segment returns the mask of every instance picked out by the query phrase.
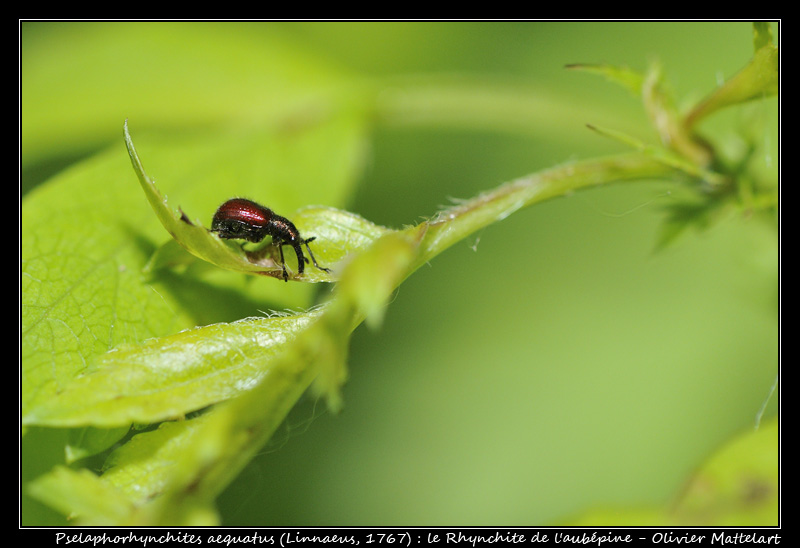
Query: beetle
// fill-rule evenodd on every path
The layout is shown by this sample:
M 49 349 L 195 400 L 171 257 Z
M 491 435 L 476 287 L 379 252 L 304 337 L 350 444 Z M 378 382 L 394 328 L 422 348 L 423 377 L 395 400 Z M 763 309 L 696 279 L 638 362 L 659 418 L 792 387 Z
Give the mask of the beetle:
M 288 282 L 288 275 L 284 259 L 283 250 L 284 245 L 292 246 L 297 256 L 299 274 L 303 275 L 305 264 L 310 261 L 304 256 L 301 245 L 305 245 L 314 266 L 325 272 L 330 272 L 330 269 L 322 267 L 318 264 L 308 244 L 316 239 L 316 237 L 303 239 L 295 225 L 286 218 L 276 214 L 270 209 L 251 200 L 243 198 L 233 198 L 220 205 L 212 219 L 211 232 L 217 233 L 222 239 L 240 239 L 255 243 L 261 242 L 268 236 L 272 236 L 272 244 L 278 247 L 280 254 L 280 259 L 284 281 Z

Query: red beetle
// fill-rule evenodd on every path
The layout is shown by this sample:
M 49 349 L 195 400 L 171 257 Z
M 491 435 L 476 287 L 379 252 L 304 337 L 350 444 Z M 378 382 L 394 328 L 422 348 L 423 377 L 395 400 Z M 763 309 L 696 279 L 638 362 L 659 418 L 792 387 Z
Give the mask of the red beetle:
M 279 248 L 284 281 L 288 281 L 288 275 L 285 264 L 283 252 L 283 245 L 291 245 L 295 251 L 298 261 L 298 269 L 301 276 L 304 272 L 304 267 L 308 260 L 303 254 L 301 246 L 305 245 L 315 267 L 329 273 L 330 269 L 319 266 L 308 244 L 316 239 L 315 237 L 304 239 L 300 236 L 299 231 L 292 222 L 285 218 L 276 214 L 270 209 L 250 200 L 242 198 L 234 198 L 227 201 L 220 206 L 213 217 L 211 231 L 217 233 L 221 239 L 240 239 L 255 243 L 261 242 L 266 236 L 271 236 L 273 244 Z

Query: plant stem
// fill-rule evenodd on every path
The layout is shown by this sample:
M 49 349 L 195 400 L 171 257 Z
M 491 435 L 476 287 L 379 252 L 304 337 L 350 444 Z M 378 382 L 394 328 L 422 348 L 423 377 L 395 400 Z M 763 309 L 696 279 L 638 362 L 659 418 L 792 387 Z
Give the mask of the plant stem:
M 521 208 L 550 199 L 569 195 L 578 190 L 607 183 L 667 177 L 676 173 L 673 169 L 642 154 L 631 153 L 579 162 L 556 167 L 509 182 L 441 212 L 433 219 L 427 222 L 427 231 L 421 246 L 418 267 L 460 240 L 481 229 L 510 215 Z

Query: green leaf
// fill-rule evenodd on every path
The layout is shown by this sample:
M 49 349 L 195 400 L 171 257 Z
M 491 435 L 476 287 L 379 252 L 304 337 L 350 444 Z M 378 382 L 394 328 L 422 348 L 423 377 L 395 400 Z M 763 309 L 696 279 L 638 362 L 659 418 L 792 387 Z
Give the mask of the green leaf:
M 218 238 L 213 236 L 207 228 L 190 220 L 185 213 L 170 209 L 165 199 L 145 172 L 140 159 L 131 140 L 126 119 L 123 132 L 125 143 L 135 172 L 150 204 L 162 225 L 172 237 L 176 241 L 194 255 L 220 267 L 238 271 L 260 273 L 275 272 L 275 265 L 265 266 L 252 263 L 246 260 L 242 251 L 236 252 L 234 247 L 226 245 Z
M 780 82 L 779 69 L 780 59 L 778 47 L 773 44 L 771 38 L 771 31 L 767 25 L 762 24 L 755 26 L 754 43 L 757 48 L 752 59 L 742 69 L 694 107 L 686 116 L 685 123 L 687 127 L 691 127 L 711 114 L 726 107 L 739 104 L 756 99 L 766 98 L 778 94 Z
M 310 305 L 312 294 L 308 288 L 287 288 L 266 280 L 248 285 L 237 273 L 220 278 L 215 272 L 177 277 L 163 270 L 143 278 L 141 272 L 154 253 L 170 237 L 142 195 L 123 149 L 118 147 L 73 168 L 24 197 L 21 214 L 22 329 L 21 333 L 23 422 L 32 423 L 37 405 L 46 403 L 99 356 L 108 350 L 229 317 L 253 315 L 260 309 Z M 179 197 L 187 212 L 201 211 L 209 221 L 218 204 L 233 195 L 249 195 L 257 199 L 272 193 L 271 206 L 284 213 L 312 201 L 338 206 L 346 199 L 361 168 L 365 115 L 347 106 L 342 112 L 329 114 L 305 126 L 295 127 L 288 136 L 284 127 L 272 127 L 231 137 L 227 135 L 202 136 L 187 140 L 149 141 L 147 146 L 168 193 Z M 358 242 L 369 229 L 358 219 L 329 208 L 330 232 L 346 230 L 348 221 L 359 234 L 348 245 Z M 193 221 L 194 226 L 172 219 L 164 206 L 156 209 L 164 222 L 204 243 L 210 238 L 201 221 Z M 320 248 L 320 260 L 332 264 L 342 258 L 341 250 Z M 311 236 L 317 227 L 305 214 L 297 219 L 297 227 Z M 235 250 L 212 239 L 212 251 L 235 256 Z M 321 281 L 324 273 L 309 269 L 309 280 Z M 205 299 L 195 298 L 201 286 Z M 309 156 L 317 156 L 317 162 L 306 161 Z
M 68 464 L 74 463 L 79 460 L 102 452 L 107 450 L 122 439 L 129 431 L 128 425 L 109 429 L 91 427 L 72 429 L 69 430 L 69 436 L 67 444 L 65 448 L 65 459 Z
M 377 240 L 370 249 L 354 258 L 346 268 L 334 299 L 316 314 L 307 327 L 270 359 L 271 366 L 263 378 L 255 381 L 239 396 L 195 419 L 162 424 L 157 430 L 138 434 L 110 456 L 102 480 L 131 499 L 129 513 L 118 517 L 120 523 L 134 522 L 143 515 L 156 524 L 178 519 L 178 508 L 205 508 L 268 439 L 297 399 L 318 374 L 328 380 L 320 389 L 338 403 L 338 390 L 345 377 L 344 365 L 350 333 L 365 315 L 382 307 L 392 291 L 413 265 L 419 240 L 402 233 L 391 233 Z M 66 490 L 62 483 L 72 484 L 72 476 L 60 476 L 49 480 Z M 83 518 L 91 521 L 98 516 L 94 508 Z M 377 276 L 374 267 L 380 270 Z
M 134 510 L 133 504 L 121 492 L 86 469 L 72 470 L 66 467 L 60 466 L 30 483 L 28 489 L 31 495 L 47 503 L 70 517 L 88 518 L 91 523 L 97 525 L 110 525 L 128 522 L 128 517 Z
M 180 133 L 232 131 L 237 134 L 241 128 L 269 128 L 285 134 L 299 131 L 346 103 L 360 106 L 365 98 L 356 77 L 322 56 L 310 54 L 275 27 L 259 22 L 26 22 L 21 25 L 22 42 L 21 115 L 25 121 L 21 129 L 22 164 L 27 165 L 39 159 L 71 152 L 80 153 L 91 147 L 116 142 L 119 125 L 126 117 L 136 121 L 136 128 L 157 128 L 161 133 L 174 127 Z M 52 101 L 53 90 L 58 89 L 59 101 Z
M 103 467 L 102 481 L 118 489 L 128 497 L 133 504 L 140 506 L 165 491 L 175 473 L 175 463 L 182 459 L 187 446 L 208 421 L 209 415 L 205 414 L 189 420 L 167 422 L 160 424 L 157 429 L 139 433 L 133 436 L 129 442 L 116 449 L 108 458 Z
M 218 525 L 217 513 L 207 504 L 190 501 L 183 505 L 164 508 L 164 504 L 160 501 L 153 504 L 139 507 L 135 506 L 123 492 L 86 469 L 72 470 L 63 466 L 59 466 L 29 484 L 28 489 L 31 495 L 47 503 L 69 515 L 74 525 L 109 526 L 156 526 L 183 523 L 189 526 L 205 526 Z
M 147 424 L 177 417 L 236 395 L 259 381 L 267 373 L 270 361 L 286 342 L 318 315 L 313 311 L 309 313 L 201 327 L 150 341 L 142 345 L 121 347 L 100 357 L 83 373 L 23 416 L 23 424 L 28 425 L 117 427 L 136 422 Z M 234 249 L 203 227 L 185 220 L 185 216 L 172 210 L 145 172 L 125 126 L 124 135 L 134 169 L 149 201 L 163 226 L 190 252 L 218 266 L 250 273 L 270 273 L 280 278 L 280 268 L 273 264 L 266 266 L 250 263 L 242 252 L 234 253 Z M 318 259 L 332 266 L 343 260 L 346 255 L 364 250 L 386 230 L 345 211 L 318 207 L 304 209 L 296 218 L 299 227 L 307 228 L 319 238 Z M 329 273 L 310 268 L 306 278 L 316 281 L 333 279 Z
M 672 244 L 689 229 L 705 230 L 726 210 L 725 204 L 705 196 L 695 196 L 685 198 L 677 198 L 675 202 L 664 208 L 666 212 L 666 217 L 662 223 L 656 241 L 655 250 L 662 250 Z
M 763 424 L 761 428 L 736 436 L 707 459 L 682 488 L 677 499 L 664 506 L 622 507 L 598 507 L 572 519 L 564 521 L 563 525 L 583 527 L 613 526 L 640 527 L 674 526 L 687 527 L 767 527 L 779 524 L 779 426 L 777 418 Z
M 97 357 L 87 371 L 77 376 L 61 390 L 22 416 L 24 425 L 117 427 L 136 422 L 146 424 L 180 417 L 190 412 L 236 395 L 257 383 L 269 371 L 269 360 L 280 351 L 283 345 L 309 324 L 319 313 L 311 312 L 303 314 L 257 319 L 199 327 L 164 337 L 156 338 L 139 345 L 127 345 Z
M 665 84 L 659 63 L 652 63 L 644 74 L 626 67 L 621 67 L 605 64 L 581 64 L 569 65 L 567 67 L 601 75 L 607 79 L 628 89 L 633 95 L 642 99 L 647 113 L 665 149 L 669 148 L 685 158 L 682 164 L 690 164 L 704 169 L 710 162 L 710 153 L 703 144 L 692 137 L 684 126 L 679 114 L 673 97 Z
M 757 51 L 764 47 L 772 44 L 773 42 L 771 24 L 765 21 L 753 22 L 753 35 L 754 51 Z
M 45 402 L 71 380 L 92 358 L 126 342 L 138 342 L 193 324 L 191 311 L 174 307 L 175 302 L 142 281 L 139 271 L 153 247 L 152 240 L 161 237 L 149 229 L 148 218 L 153 215 L 142 201 L 140 191 L 132 195 L 123 169 L 130 171 L 118 149 L 95 158 L 53 180 L 52 184 L 39 188 L 24 199 L 21 208 L 21 401 L 23 417 L 40 402 Z
M 691 480 L 673 510 L 679 522 L 691 526 L 715 525 L 720 526 L 771 526 L 779 524 L 780 510 L 779 422 L 777 417 L 763 423 L 758 429 L 738 435 L 708 459 Z
M 276 246 L 269 246 L 261 249 L 270 253 L 245 252 L 239 245 L 229 243 L 221 239 L 199 223 L 190 219 L 185 212 L 172 209 L 146 173 L 129 134 L 126 120 L 123 132 L 126 146 L 134 169 L 147 198 L 163 226 L 176 242 L 197 257 L 219 267 L 244 273 L 269 275 L 281 279 L 282 269 Z M 331 209 L 315 208 L 306 210 L 303 216 L 295 217 L 298 228 L 302 227 L 302 234 L 314 233 L 325 244 L 325 248 L 317 252 L 317 256 L 331 267 L 355 249 L 360 249 L 380 232 L 380 228 L 370 224 L 354 215 Z M 336 277 L 332 273 L 318 269 L 310 269 L 301 281 L 334 281 Z M 159 258 L 158 262 L 170 262 L 175 259 L 173 250 L 168 258 Z M 319 221 L 325 212 L 326 221 Z

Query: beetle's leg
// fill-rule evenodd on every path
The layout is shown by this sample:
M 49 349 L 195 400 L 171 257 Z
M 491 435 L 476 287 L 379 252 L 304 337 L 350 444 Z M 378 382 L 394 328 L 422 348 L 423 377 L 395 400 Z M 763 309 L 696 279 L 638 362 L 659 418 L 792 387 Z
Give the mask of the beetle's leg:
M 306 260 L 302 252 L 302 249 L 299 243 L 296 241 L 292 244 L 298 259 L 298 274 L 301 275 L 304 273 L 304 268 Z
M 331 271 L 330 269 L 322 267 L 318 264 L 308 244 L 312 241 L 316 239 L 316 237 L 312 237 L 307 239 L 302 242 L 305 246 L 311 258 L 312 264 L 318 269 L 330 273 Z
M 285 264 L 284 256 L 283 251 L 283 243 L 279 241 L 278 246 L 280 254 L 280 259 L 282 270 L 283 277 L 285 282 L 288 282 L 288 276 Z

